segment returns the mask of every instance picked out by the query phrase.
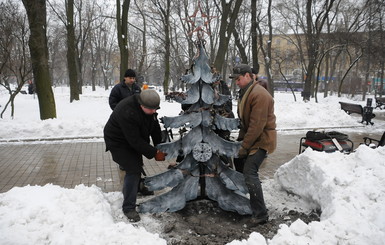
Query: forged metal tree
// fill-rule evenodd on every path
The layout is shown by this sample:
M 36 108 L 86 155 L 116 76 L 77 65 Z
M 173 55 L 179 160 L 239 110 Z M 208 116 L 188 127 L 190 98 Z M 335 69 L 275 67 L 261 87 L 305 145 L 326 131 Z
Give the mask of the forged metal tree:
M 56 118 L 56 112 L 55 101 L 51 85 L 51 80 L 49 72 L 48 60 L 49 54 L 48 52 L 46 30 L 47 30 L 46 15 L 46 0 L 23 0 L 23 4 L 26 10 L 28 18 L 30 31 L 29 45 L 31 56 L 33 73 L 37 96 L 38 96 L 40 112 L 40 118 L 43 120 L 52 118 Z
M 172 186 L 172 190 L 140 204 L 139 211 L 153 213 L 169 211 L 174 212 L 183 208 L 187 201 L 193 200 L 200 196 L 216 201 L 220 208 L 229 211 L 234 211 L 240 214 L 251 214 L 250 201 L 246 196 L 248 191 L 242 174 L 233 170 L 221 160 L 221 156 L 236 157 L 240 146 L 240 142 L 227 141 L 216 134 L 214 130 L 233 130 L 238 128 L 239 120 L 232 118 L 225 118 L 219 115 L 213 107 L 215 105 L 222 105 L 229 100 L 230 96 L 218 94 L 213 90 L 211 84 L 218 79 L 218 75 L 212 73 L 209 64 L 204 47 L 204 40 L 198 38 L 196 44 L 197 52 L 190 72 L 182 77 L 182 81 L 190 85 L 190 90 L 175 99 L 178 103 L 191 106 L 181 115 L 176 117 L 162 117 L 165 128 L 176 128 L 185 127 L 189 128 L 188 132 L 178 140 L 158 145 L 159 150 L 167 153 L 167 160 L 180 156 L 184 157 L 180 164 L 168 171 L 145 179 L 145 184 L 151 191 L 159 190 Z

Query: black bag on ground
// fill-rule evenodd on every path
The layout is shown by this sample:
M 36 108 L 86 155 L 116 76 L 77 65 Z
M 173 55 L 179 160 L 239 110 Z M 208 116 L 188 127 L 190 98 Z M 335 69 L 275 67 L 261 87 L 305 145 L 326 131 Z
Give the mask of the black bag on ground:
M 306 147 L 310 147 L 314 150 L 320 151 L 331 152 L 338 150 L 346 152 L 351 152 L 353 148 L 353 141 L 349 140 L 348 135 L 335 131 L 325 132 L 309 131 L 306 133 L 306 137 L 301 138 L 300 144 L 300 148 L 299 153 L 303 152 L 302 151 L 302 146 Z
M 334 138 L 337 140 L 346 140 L 348 139 L 348 135 L 335 131 L 326 132 L 308 131 L 306 134 L 306 139 L 313 141 L 317 141 L 326 139 L 330 139 Z

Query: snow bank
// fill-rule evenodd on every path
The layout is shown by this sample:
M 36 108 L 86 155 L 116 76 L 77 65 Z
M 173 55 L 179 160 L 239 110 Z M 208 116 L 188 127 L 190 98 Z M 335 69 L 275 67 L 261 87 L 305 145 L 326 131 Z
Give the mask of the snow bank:
M 327 153 L 307 150 L 279 168 L 274 177 L 280 185 L 289 192 L 295 193 L 303 198 L 319 205 L 322 213 L 320 222 L 312 222 L 308 225 L 297 219 L 290 227 L 283 225 L 277 235 L 267 244 L 384 244 L 385 238 L 385 147 L 374 149 L 361 145 L 354 153 L 347 155 L 338 152 L 334 153 Z M 290 239 L 291 243 L 284 243 Z
M 92 245 L 99 244 L 166 244 L 166 241 L 160 238 L 158 234 L 153 234 L 148 232 L 142 227 L 135 227 L 131 224 L 114 220 L 114 211 L 117 207 L 114 209 L 108 200 L 113 195 L 118 195 L 118 192 L 107 194 L 103 193 L 97 186 L 87 187 L 81 184 L 73 189 L 68 189 L 53 185 L 48 185 L 44 186 L 27 186 L 22 188 L 16 187 L 5 193 L 0 194 L 0 244 L 88 244 Z M 112 203 L 121 203 L 122 199 Z

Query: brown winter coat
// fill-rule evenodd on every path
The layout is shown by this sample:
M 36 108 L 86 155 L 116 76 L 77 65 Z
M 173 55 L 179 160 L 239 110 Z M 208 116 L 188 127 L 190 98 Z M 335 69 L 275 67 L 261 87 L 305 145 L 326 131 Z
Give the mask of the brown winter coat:
M 277 142 L 276 123 L 276 118 L 274 112 L 274 100 L 267 90 L 254 82 L 247 90 L 238 105 L 238 114 L 242 124 L 239 134 L 238 140 L 243 140 L 242 146 L 250 155 L 255 154 L 258 148 L 265 149 L 268 153 L 272 153 L 275 150 Z

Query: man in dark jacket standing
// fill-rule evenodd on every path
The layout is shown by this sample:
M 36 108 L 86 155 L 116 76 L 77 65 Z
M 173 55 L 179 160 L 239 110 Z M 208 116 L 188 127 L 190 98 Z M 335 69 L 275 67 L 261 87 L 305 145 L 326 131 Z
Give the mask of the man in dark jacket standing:
M 109 104 L 112 110 L 113 110 L 120 101 L 129 96 L 140 93 L 141 92 L 141 88 L 135 83 L 136 78 L 136 74 L 134 70 L 130 69 L 127 69 L 125 73 L 124 78 L 121 82 L 115 85 L 111 91 L 109 98 Z
M 273 98 L 266 89 L 259 85 L 253 78 L 251 67 L 245 64 L 241 64 L 234 67 L 231 78 L 235 79 L 236 83 L 239 87 L 238 115 L 241 122 L 241 126 L 239 133 L 238 140 L 243 142 L 242 143 L 237 156 L 241 159 L 244 159 L 244 166 L 236 166 L 244 175 L 246 184 L 248 188 L 250 196 L 250 203 L 252 211 L 252 217 L 249 223 L 250 226 L 254 226 L 268 222 L 268 215 L 264 200 L 262 188 L 258 173 L 259 169 L 268 152 L 270 154 L 275 150 L 277 142 L 276 123 L 276 118 L 274 112 L 274 102 Z
M 156 110 L 159 109 L 160 99 L 158 93 L 154 90 L 145 90 L 139 94 L 125 98 L 116 106 L 104 128 L 104 138 L 106 145 L 106 150 L 111 152 L 113 160 L 126 170 L 123 187 L 123 195 L 124 199 L 122 207 L 124 213 L 130 221 L 136 222 L 140 220 L 140 216 L 135 209 L 139 182 L 143 171 L 143 155 L 149 159 L 154 158 L 158 161 L 164 161 L 166 154 L 158 150 L 154 147 L 161 142 L 161 131 L 159 123 L 156 117 Z M 150 136 L 151 136 L 154 146 L 150 145 Z

